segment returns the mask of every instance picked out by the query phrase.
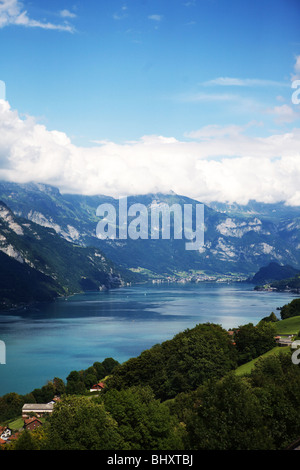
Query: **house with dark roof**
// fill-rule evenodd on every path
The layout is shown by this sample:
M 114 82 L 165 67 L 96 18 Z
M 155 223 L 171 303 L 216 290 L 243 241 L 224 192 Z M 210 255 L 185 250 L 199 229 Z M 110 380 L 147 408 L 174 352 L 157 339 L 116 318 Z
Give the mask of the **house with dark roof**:
M 42 426 L 42 421 L 35 417 L 31 417 L 33 418 L 24 419 L 24 429 L 32 431 L 41 426 Z

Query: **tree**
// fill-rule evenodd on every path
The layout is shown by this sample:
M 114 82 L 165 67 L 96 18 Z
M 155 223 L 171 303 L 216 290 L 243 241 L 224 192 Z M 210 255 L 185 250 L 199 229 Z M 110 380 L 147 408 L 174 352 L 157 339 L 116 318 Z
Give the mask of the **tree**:
M 298 298 L 296 299 L 295 299 L 291 302 L 290 303 L 285 305 L 280 309 L 281 319 L 284 319 L 289 318 L 295 316 L 300 316 L 300 299 Z
M 275 338 L 276 332 L 275 325 L 271 322 L 262 322 L 256 326 L 251 323 L 238 327 L 240 328 L 236 331 L 235 338 L 236 347 L 238 354 L 238 362 L 241 364 L 251 361 L 253 359 L 258 357 L 276 346 Z
M 150 387 L 133 387 L 126 390 L 119 391 L 115 390 L 108 391 L 103 397 L 105 408 L 117 422 L 119 431 L 129 449 L 136 450 L 158 450 L 183 449 L 183 445 L 182 438 L 183 430 L 179 425 L 174 416 L 171 416 L 168 406 L 156 399 Z
M 0 397 L 0 422 L 4 422 L 12 418 L 14 418 L 20 415 L 22 411 L 22 407 L 26 400 L 22 396 L 15 393 L 10 393 Z M 35 401 L 34 398 L 26 403 L 32 403 Z
M 55 377 L 53 380 L 54 389 L 55 393 L 55 395 L 59 395 L 60 396 L 64 394 L 66 389 L 64 381 L 62 379 Z
M 149 385 L 154 392 L 156 397 L 165 400 L 172 397 L 181 392 L 192 390 L 209 378 L 216 377 L 221 377 L 237 365 L 235 348 L 231 341 L 227 332 L 221 326 L 207 323 L 199 325 L 176 335 L 173 339 L 157 345 L 146 351 L 136 358 L 131 359 L 114 369 L 111 378 L 106 381 L 107 389 L 113 388 L 120 389 L 128 388 L 134 385 Z
M 273 355 L 259 359 L 249 378 L 251 384 L 260 400 L 263 405 L 264 413 L 264 420 L 266 425 L 271 432 L 275 445 L 276 449 L 283 449 L 300 437 L 300 422 L 294 417 L 300 415 L 300 367 L 292 363 L 291 359 L 291 355 L 286 352 L 282 352 L 278 355 Z
M 49 381 L 46 385 L 39 389 L 33 389 L 32 393 L 37 403 L 46 403 L 52 400 L 55 394 L 55 388 L 53 382 Z
M 9 450 L 30 450 L 30 451 L 34 450 L 38 450 L 38 446 L 37 443 L 32 436 L 32 434 L 29 430 L 24 430 L 20 435 L 16 441 L 10 444 L 9 445 Z
M 249 385 L 247 381 L 230 373 L 224 379 L 216 381 L 212 380 L 199 388 L 194 396 L 194 404 L 187 416 L 186 425 L 188 436 L 188 448 L 192 450 L 264 450 L 274 448 L 271 434 L 264 422 L 263 409 L 259 400 Z
M 103 366 L 105 371 L 105 375 L 109 375 L 113 370 L 115 367 L 119 365 L 119 362 L 112 358 L 107 358 L 102 362 L 102 366 Z
M 268 316 L 263 318 L 262 319 L 259 323 L 258 325 L 261 325 L 262 322 L 277 322 L 278 320 L 278 319 L 275 314 L 274 312 L 270 312 L 272 313 Z
M 87 397 L 67 397 L 57 403 L 49 421 L 46 431 L 46 437 L 42 449 L 51 450 L 120 450 L 125 448 L 124 442 L 119 434 L 116 421 L 106 412 L 103 403 L 96 403 L 94 400 Z
M 77 371 L 71 371 L 67 378 L 67 382 L 66 391 L 67 394 L 84 394 L 86 390 L 86 388 L 82 380 L 82 378 L 81 374 Z
M 177 418 L 186 424 L 186 432 L 185 449 L 196 450 L 283 450 L 300 436 L 300 422 L 294 418 L 300 414 L 300 367 L 292 363 L 290 355 L 285 352 L 281 353 L 260 358 L 251 372 L 247 377 L 238 377 L 234 373 L 230 373 L 220 380 L 210 380 L 192 392 L 178 395 L 169 405 L 172 414 L 176 414 Z
M 97 378 L 97 381 L 103 379 L 106 375 L 106 370 L 101 362 L 95 362 L 93 365 L 93 367 L 95 370 Z

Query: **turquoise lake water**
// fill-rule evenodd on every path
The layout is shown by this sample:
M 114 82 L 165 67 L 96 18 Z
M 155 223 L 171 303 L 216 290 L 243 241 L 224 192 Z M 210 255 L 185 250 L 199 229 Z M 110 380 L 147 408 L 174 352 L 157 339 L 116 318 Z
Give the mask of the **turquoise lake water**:
M 182 284 L 140 285 L 103 292 L 80 294 L 32 309 L 22 310 L 0 315 L 0 340 L 4 341 L 6 346 L 6 364 L 0 365 L 0 395 L 11 392 L 24 394 L 42 386 L 49 380 L 60 376 L 64 381 L 70 371 L 84 369 L 90 366 L 96 361 L 102 362 L 106 357 L 112 357 L 120 362 L 136 356 L 153 345 L 172 338 L 175 334 L 199 323 L 210 322 L 220 324 L 226 329 L 251 322 L 255 324 L 263 317 L 268 315 L 273 311 L 279 316 L 277 308 L 291 301 L 296 296 L 288 293 L 259 292 L 253 291 L 253 285 L 245 284 L 201 283 L 197 284 Z

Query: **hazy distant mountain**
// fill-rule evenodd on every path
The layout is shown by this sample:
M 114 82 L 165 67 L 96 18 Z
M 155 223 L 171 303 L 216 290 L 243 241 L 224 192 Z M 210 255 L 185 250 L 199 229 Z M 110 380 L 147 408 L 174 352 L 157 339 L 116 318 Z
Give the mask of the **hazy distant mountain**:
M 284 202 L 272 203 L 266 203 L 258 202 L 254 200 L 251 200 L 245 205 L 234 203 L 210 202 L 208 206 L 220 212 L 226 213 L 228 215 L 233 216 L 237 216 L 250 217 L 257 216 L 265 218 L 278 222 L 282 219 L 289 218 L 299 217 L 300 213 L 300 206 L 287 206 Z
M 171 236 L 171 240 L 117 240 L 101 240 L 96 237 L 96 229 L 99 219 L 96 215 L 96 209 L 100 204 L 109 202 L 118 209 L 118 200 L 104 196 L 88 196 L 61 194 L 56 188 L 42 184 L 18 184 L 2 182 L 0 186 L 0 198 L 13 210 L 15 214 L 46 228 L 51 228 L 62 238 L 72 244 L 98 248 L 116 264 L 125 268 L 150 272 L 160 276 L 191 270 L 202 271 L 209 274 L 218 273 L 241 273 L 247 276 L 253 275 L 262 267 L 273 261 L 283 265 L 290 265 L 300 270 L 300 208 L 287 207 L 283 204 L 263 204 L 253 201 L 246 206 L 213 203 L 205 207 L 205 244 L 199 251 L 187 251 L 185 247 L 186 239 L 175 240 Z M 154 200 L 157 205 L 164 202 L 171 204 L 191 204 L 194 209 L 198 201 L 173 194 L 151 194 L 143 196 L 128 197 L 128 206 L 136 202 L 146 205 L 149 212 Z

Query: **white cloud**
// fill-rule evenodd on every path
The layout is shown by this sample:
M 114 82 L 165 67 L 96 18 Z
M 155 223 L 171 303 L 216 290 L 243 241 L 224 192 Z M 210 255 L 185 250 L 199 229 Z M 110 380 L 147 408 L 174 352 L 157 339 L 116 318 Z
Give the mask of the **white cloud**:
M 159 22 L 162 20 L 163 16 L 161 15 L 155 14 L 151 14 L 153 15 L 149 15 L 148 18 L 148 19 Z
M 64 18 L 76 18 L 77 15 L 75 13 L 68 11 L 70 10 L 65 9 L 60 11 L 60 16 Z
M 263 124 L 253 121 L 243 126 L 233 125 L 224 126 L 216 125 L 209 125 L 205 126 L 198 130 L 189 132 L 185 134 L 185 136 L 193 139 L 202 140 L 202 141 L 207 140 L 224 137 L 238 138 L 240 134 L 241 134 L 248 128 L 254 126 L 260 126 Z
M 238 95 L 222 93 L 217 94 L 209 93 L 204 93 L 198 92 L 200 93 L 188 93 L 182 94 L 177 96 L 176 99 L 183 102 L 196 102 L 225 101 L 234 101 L 238 99 L 239 99 Z
M 73 32 L 74 28 L 68 24 L 55 24 L 48 22 L 47 23 L 36 20 L 29 17 L 27 11 L 23 9 L 23 4 L 18 0 L 0 0 L 0 28 L 12 25 L 19 26 L 34 28 L 38 28 L 50 30 L 58 30 L 62 31 Z
M 284 200 L 291 204 L 300 204 L 299 182 L 300 178 L 300 129 L 296 128 L 291 132 L 274 134 L 267 137 L 250 137 L 245 131 L 247 126 L 206 126 L 189 134 L 189 139 L 183 141 L 171 137 L 152 135 L 144 136 L 137 140 L 121 144 L 105 141 L 91 147 L 79 147 L 73 144 L 65 133 L 47 130 L 46 126 L 38 124 L 31 116 L 21 119 L 17 111 L 11 109 L 8 102 L 1 100 L 0 105 L 0 178 L 17 182 L 27 182 L 31 181 L 48 183 L 59 187 L 62 192 L 89 194 L 104 194 L 115 197 L 123 195 L 173 191 L 206 202 L 214 200 L 245 203 L 250 199 L 268 202 Z
M 290 106 L 289 106 L 285 104 L 283 105 L 274 107 L 266 110 L 266 113 L 273 115 L 274 117 L 275 122 L 278 124 L 290 123 L 295 121 L 300 118 L 300 113 L 298 112 Z
M 207 86 L 233 86 L 244 87 L 267 86 L 288 87 L 291 85 L 288 83 L 271 80 L 261 79 L 253 79 L 247 78 L 245 79 L 229 77 L 218 77 L 218 78 L 207 81 L 201 84 Z

